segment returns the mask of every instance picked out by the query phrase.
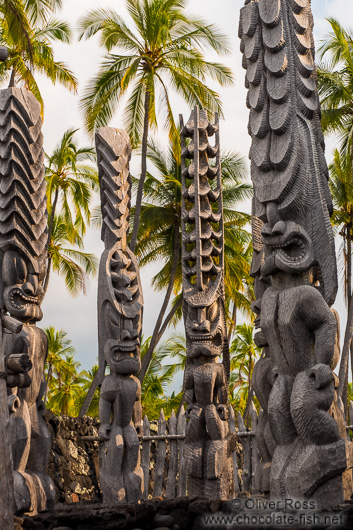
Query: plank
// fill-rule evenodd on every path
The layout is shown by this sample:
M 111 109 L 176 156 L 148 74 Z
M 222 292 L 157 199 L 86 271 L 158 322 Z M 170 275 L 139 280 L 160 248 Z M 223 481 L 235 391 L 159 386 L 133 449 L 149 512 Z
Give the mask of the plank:
M 184 457 L 184 452 L 185 440 L 181 440 L 179 443 L 179 475 L 177 493 L 178 497 L 182 496 L 186 496 L 187 484 L 186 461 Z M 185 436 L 186 424 L 186 420 L 184 407 L 181 408 L 178 418 L 177 429 L 177 434 Z
M 240 492 L 239 478 L 238 475 L 237 454 L 236 449 L 233 454 L 233 466 L 234 474 L 235 492 L 238 493 Z M 236 432 L 235 425 L 235 416 L 233 407 L 230 404 L 230 415 L 229 422 L 230 432 Z
M 166 454 L 166 440 L 160 440 L 157 444 L 157 458 L 155 471 L 154 484 L 154 491 L 153 493 L 154 497 L 160 497 L 162 494 L 163 478 L 163 474 L 165 462 Z M 165 435 L 166 431 L 166 422 L 164 412 L 162 408 L 158 422 L 158 435 Z
M 242 485 L 242 491 L 250 492 L 251 478 L 251 440 L 249 436 L 240 438 L 243 446 L 243 458 L 244 462 L 243 462 Z M 243 419 L 239 411 L 237 415 L 238 428 L 240 432 L 248 432 L 246 427 Z
M 255 436 L 251 437 L 252 453 L 252 481 L 251 488 L 253 494 L 257 494 L 259 491 L 258 479 L 259 475 L 260 464 L 260 460 L 257 442 Z M 253 402 L 251 402 L 250 414 L 251 420 L 251 425 L 252 431 L 256 431 L 257 424 L 258 420 L 257 411 L 255 406 Z
M 148 499 L 149 474 L 150 450 L 151 443 L 148 439 L 148 441 L 142 441 L 142 448 L 141 467 L 143 471 L 143 478 L 144 488 L 142 496 L 143 501 Z M 143 435 L 149 438 L 150 434 L 150 423 L 146 415 L 143 420 Z
M 176 478 L 178 466 L 178 441 L 168 437 L 170 447 L 169 466 L 167 481 L 166 493 L 166 497 L 170 499 L 174 499 L 176 491 Z M 169 420 L 169 435 L 175 435 L 177 431 L 177 419 L 173 410 L 171 416 Z

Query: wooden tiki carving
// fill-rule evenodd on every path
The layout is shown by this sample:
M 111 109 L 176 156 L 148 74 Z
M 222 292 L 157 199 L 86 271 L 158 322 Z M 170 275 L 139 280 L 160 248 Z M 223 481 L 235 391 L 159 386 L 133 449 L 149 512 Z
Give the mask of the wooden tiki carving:
M 187 460 L 188 478 L 188 491 L 190 496 L 202 496 L 214 499 L 225 499 L 234 497 L 234 480 L 232 455 L 235 443 L 234 436 L 229 429 L 230 412 L 228 402 L 229 356 L 224 307 L 224 247 L 221 177 L 218 116 L 214 126 L 209 122 L 205 112 L 195 107 L 188 122 L 184 125 L 181 118 L 182 174 L 182 244 L 183 308 L 187 348 L 187 365 L 184 378 L 184 385 L 188 420 L 184 453 Z M 209 137 L 215 136 L 215 147 L 210 145 Z M 215 159 L 215 165 L 211 165 L 208 159 Z M 217 361 L 223 355 L 223 365 Z
M 47 354 L 47 341 L 45 333 L 35 325 L 42 319 L 41 305 L 44 291 L 42 285 L 46 273 L 47 239 L 46 185 L 44 176 L 44 157 L 40 105 L 34 96 L 25 89 L 10 88 L 0 91 L 0 252 L 1 267 L 0 299 L 4 331 L 3 335 L 2 348 L 5 358 L 10 416 L 10 429 L 14 475 L 14 498 L 16 511 L 35 512 L 51 508 L 54 502 L 54 487 L 47 474 L 47 468 L 51 445 L 50 436 L 43 418 L 45 408 L 42 399 L 45 388 L 44 367 Z M 6 324 L 6 313 L 20 324 L 9 330 Z
M 325 506 L 337 504 L 352 491 L 351 444 L 347 442 L 342 407 L 337 397 L 338 379 L 332 372 L 339 360 L 339 325 L 337 315 L 330 307 L 336 298 L 337 280 L 334 240 L 330 222 L 332 206 L 328 185 L 328 171 L 324 154 L 324 141 L 320 123 L 320 110 L 315 71 L 313 33 L 313 19 L 309 0 L 247 0 L 241 11 L 239 34 L 248 91 L 247 104 L 250 111 L 249 130 L 252 140 L 250 153 L 252 178 L 254 186 L 253 215 L 254 256 L 252 265 L 257 299 L 253 307 L 258 316 L 256 342 L 265 349 L 263 358 L 256 364 L 253 375 L 253 386 L 262 407 L 257 432 L 257 438 L 262 460 L 261 489 L 277 498 L 312 499 Z
M 136 374 L 140 371 L 140 344 L 142 328 L 143 297 L 136 258 L 127 245 L 128 222 L 130 207 L 131 185 L 129 170 L 129 162 L 131 155 L 131 147 L 128 135 L 122 130 L 111 128 L 99 128 L 96 133 L 96 144 L 101 192 L 102 238 L 105 248 L 101 258 L 99 274 L 98 299 L 99 366 L 103 373 L 107 363 L 111 373 L 103 379 L 99 405 L 101 425 L 99 433 L 103 440 L 101 447 L 100 478 L 104 502 L 113 503 L 138 501 L 141 497 L 143 485 L 143 476 L 140 462 L 138 434 L 142 434 L 141 386 Z

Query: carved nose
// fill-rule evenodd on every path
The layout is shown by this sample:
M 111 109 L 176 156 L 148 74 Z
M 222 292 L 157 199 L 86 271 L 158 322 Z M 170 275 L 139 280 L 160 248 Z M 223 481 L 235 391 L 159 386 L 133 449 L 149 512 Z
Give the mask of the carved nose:
M 282 235 L 285 233 L 286 227 L 286 223 L 283 221 L 278 221 L 275 225 L 272 230 L 272 234 L 275 235 Z
M 201 322 L 194 321 L 192 325 L 193 330 L 201 332 L 210 332 L 210 322 L 209 320 L 205 320 Z
M 31 283 L 27 282 L 22 286 L 22 288 L 23 292 L 27 295 L 32 296 L 34 295 L 34 287 Z
M 131 340 L 131 336 L 129 331 L 125 329 L 124 329 L 121 334 L 121 339 L 122 341 L 126 341 Z

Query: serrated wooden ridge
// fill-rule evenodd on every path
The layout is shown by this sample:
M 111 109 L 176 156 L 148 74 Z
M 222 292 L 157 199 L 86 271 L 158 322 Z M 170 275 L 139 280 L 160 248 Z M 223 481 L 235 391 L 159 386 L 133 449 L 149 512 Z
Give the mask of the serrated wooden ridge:
M 131 196 L 131 186 L 129 170 L 129 162 L 131 155 L 131 145 L 128 135 L 122 130 L 110 128 L 99 128 L 96 133 L 96 147 L 98 159 L 99 175 L 101 194 L 102 226 L 102 239 L 108 246 L 111 242 L 121 240 L 123 248 L 126 247 L 126 239 L 129 227 L 129 216 Z
M 47 240 L 46 185 L 45 181 L 43 139 L 41 131 L 42 121 L 40 115 L 40 106 L 34 96 L 24 89 L 13 88 L 0 91 L 0 246 L 4 248 L 9 245 L 21 248 L 31 259 L 43 257 L 46 251 Z
M 221 185 L 220 150 L 218 116 L 214 125 L 208 121 L 206 112 L 195 107 L 186 126 L 181 121 L 182 163 L 182 266 L 184 292 L 185 298 L 192 304 L 208 305 L 215 295 L 222 292 L 224 252 L 223 229 L 223 209 Z M 216 138 L 215 147 L 211 146 L 209 140 L 215 134 Z M 210 158 L 216 158 L 216 166 L 211 166 L 209 162 Z M 187 166 L 186 159 L 191 159 L 191 163 Z M 186 144 L 186 138 L 190 138 L 190 142 Z M 217 229 L 213 228 L 215 224 L 219 225 Z
M 251 160 L 251 173 L 254 186 L 255 197 L 253 214 L 266 221 L 265 207 L 268 202 L 278 203 L 278 209 L 286 219 L 293 219 L 298 212 L 303 212 L 308 233 L 313 237 L 316 258 L 325 277 L 326 302 L 332 304 L 337 290 L 335 254 L 333 236 L 329 217 L 332 212 L 332 203 L 328 186 L 328 170 L 324 154 L 324 141 L 320 121 L 320 108 L 317 90 L 313 36 L 313 19 L 309 0 L 251 0 L 242 8 L 239 27 L 243 65 L 246 70 L 247 103 L 250 113 L 248 128 L 252 143 L 249 156 Z

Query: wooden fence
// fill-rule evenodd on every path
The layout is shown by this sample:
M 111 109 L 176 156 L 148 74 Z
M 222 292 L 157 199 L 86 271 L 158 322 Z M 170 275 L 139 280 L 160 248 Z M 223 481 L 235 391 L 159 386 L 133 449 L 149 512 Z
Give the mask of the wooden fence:
M 185 496 L 187 492 L 186 462 L 183 456 L 186 422 L 184 409 L 182 408 L 177 418 L 174 411 L 167 422 L 162 410 L 158 422 L 158 429 L 156 433 L 151 432 L 151 426 L 147 417 L 144 418 L 143 427 L 141 463 L 144 474 L 144 489 L 143 500 L 147 499 L 149 494 L 153 497 L 158 497 L 162 496 L 171 499 L 177 496 Z M 244 419 L 238 411 L 237 418 L 237 430 L 233 409 L 231 409 L 230 427 L 232 432 L 236 433 L 242 449 L 241 453 L 235 451 L 233 455 L 235 486 L 236 492 L 245 491 L 257 492 L 257 477 L 260 460 L 255 436 L 255 432 L 258 419 L 255 406 L 252 404 L 250 415 L 252 428 L 251 432 L 246 426 Z M 155 444 L 154 451 L 151 453 L 151 443 Z M 240 467 L 237 462 L 241 463 Z
M 164 412 L 161 411 L 157 426 L 145 416 L 143 423 L 143 433 L 140 438 L 141 444 L 141 464 L 144 474 L 144 486 L 143 501 L 150 497 L 164 497 L 169 499 L 187 495 L 187 476 L 186 461 L 183 455 L 185 440 L 186 419 L 183 407 L 178 416 L 173 412 L 168 421 L 165 419 Z M 234 412 L 231 407 L 230 427 L 231 431 L 236 433 L 238 440 L 237 449 L 233 455 L 235 486 L 236 493 L 244 491 L 254 494 L 259 492 L 258 482 L 260 458 L 255 435 L 258 419 L 256 408 L 252 402 L 249 417 L 251 425 L 251 431 L 242 416 L 238 411 L 236 423 Z M 350 425 L 347 426 L 347 437 L 350 430 L 353 432 L 353 402 L 351 402 L 349 412 Z M 98 437 L 81 437 L 86 440 L 99 441 Z

